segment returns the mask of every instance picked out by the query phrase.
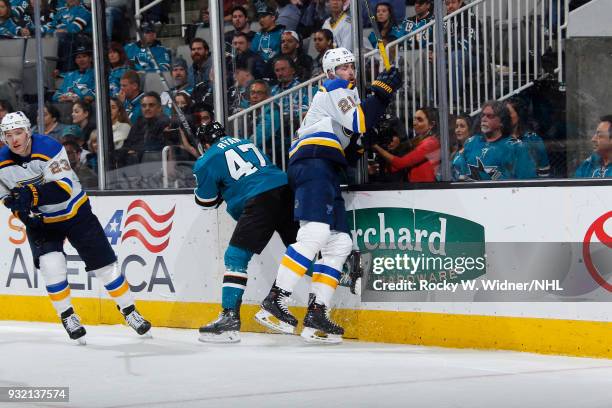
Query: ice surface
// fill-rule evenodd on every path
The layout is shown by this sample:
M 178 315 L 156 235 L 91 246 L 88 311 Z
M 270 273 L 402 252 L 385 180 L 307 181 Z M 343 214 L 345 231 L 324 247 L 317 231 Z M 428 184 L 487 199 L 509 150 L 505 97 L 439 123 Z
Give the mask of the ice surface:
M 40 406 L 49 407 L 306 407 L 346 407 L 517 408 L 610 407 L 609 391 L 612 384 L 612 361 L 604 360 L 537 355 L 525 353 L 444 349 L 416 346 L 379 344 L 348 341 L 338 346 L 305 345 L 298 336 L 242 333 L 242 343 L 227 345 L 210 345 L 197 342 L 197 330 L 153 328 L 153 339 L 143 340 L 125 326 L 87 326 L 87 346 L 79 346 L 69 339 L 60 324 L 13 322 L 0 322 L 0 386 L 70 386 L 70 403 L 3 404 L 10 407 Z

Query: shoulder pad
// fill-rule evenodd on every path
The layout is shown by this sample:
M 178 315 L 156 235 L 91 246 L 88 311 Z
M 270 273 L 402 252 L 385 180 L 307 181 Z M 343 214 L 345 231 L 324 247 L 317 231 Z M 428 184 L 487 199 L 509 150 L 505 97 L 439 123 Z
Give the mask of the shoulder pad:
M 54 139 L 50 138 L 50 137 L 38 134 L 32 134 L 32 150 L 31 154 L 32 158 L 38 158 L 47 161 L 57 155 L 61 150 L 63 148 L 61 144 Z
M 352 89 L 352 84 L 348 81 L 338 78 L 334 79 L 329 79 L 323 82 L 322 87 L 326 90 L 324 91 L 330 92 L 337 89 Z

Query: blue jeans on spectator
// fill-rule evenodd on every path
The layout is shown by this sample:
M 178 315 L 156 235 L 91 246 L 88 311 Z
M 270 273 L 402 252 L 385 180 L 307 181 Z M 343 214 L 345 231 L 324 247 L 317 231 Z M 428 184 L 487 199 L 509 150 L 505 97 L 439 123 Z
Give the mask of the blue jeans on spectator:
M 113 27 L 120 23 L 124 15 L 124 13 L 122 9 L 118 7 L 106 7 L 106 30 L 107 38 L 111 40 L 113 32 Z

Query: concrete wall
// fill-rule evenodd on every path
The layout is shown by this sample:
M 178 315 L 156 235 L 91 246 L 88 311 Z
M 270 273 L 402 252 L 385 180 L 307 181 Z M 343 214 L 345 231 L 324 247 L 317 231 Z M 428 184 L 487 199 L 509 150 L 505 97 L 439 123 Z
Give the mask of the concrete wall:
M 592 0 L 592 1 L 572 11 L 569 16 L 568 29 L 568 37 L 612 37 L 612 24 L 610 24 L 610 15 L 612 12 L 612 1 L 608 0 Z

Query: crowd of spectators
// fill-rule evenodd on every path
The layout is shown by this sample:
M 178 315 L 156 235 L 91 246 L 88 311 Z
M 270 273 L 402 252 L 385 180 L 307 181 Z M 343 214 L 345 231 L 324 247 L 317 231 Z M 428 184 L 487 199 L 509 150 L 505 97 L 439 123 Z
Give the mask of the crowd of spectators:
M 178 156 L 194 161 L 199 153 L 194 136 L 198 127 L 214 118 L 212 93 L 214 78 L 211 49 L 205 39 L 191 35 L 189 43 L 189 63 L 172 49 L 166 48 L 158 38 L 164 24 L 169 22 L 167 1 L 145 12 L 139 41 L 128 30 L 133 3 L 129 0 L 106 0 L 107 66 L 112 127 L 112 166 L 119 167 L 141 163 L 145 160 L 160 160 L 162 148 L 171 144 L 182 149 Z M 223 10 L 226 23 L 225 40 L 230 114 L 239 112 L 295 87 L 322 73 L 321 58 L 328 49 L 341 46 L 353 51 L 352 20 L 349 0 L 225 0 Z M 58 63 L 54 76 L 58 86 L 48 97 L 44 110 L 44 122 L 36 129 L 70 145 L 72 155 L 79 154 L 81 167 L 97 173 L 95 151 L 96 125 L 92 105 L 96 97 L 91 40 L 92 20 L 88 5 L 81 0 L 43 2 L 42 35 L 58 37 Z M 481 117 L 458 116 L 451 125 L 453 179 L 458 180 L 485 180 L 549 177 L 550 167 L 545 144 L 530 121 L 528 105 L 518 97 L 502 103 L 493 101 L 483 104 Z M 424 106 L 409 118 L 390 118 L 384 122 L 384 132 L 394 133 L 383 143 L 376 140 L 371 145 L 373 161 L 369 167 L 372 180 L 407 180 L 413 182 L 431 182 L 439 179 L 440 149 L 439 126 L 436 109 Z M 268 154 L 278 156 L 288 151 L 290 132 L 281 124 L 298 123 L 308 108 L 310 95 L 306 91 L 292 93 L 276 100 L 274 105 L 266 105 L 247 121 L 248 125 L 238 136 L 253 138 Z M 433 0 L 413 0 L 415 15 L 406 16 L 406 0 L 369 0 L 385 44 L 423 27 L 433 19 Z M 0 0 L 0 38 L 29 37 L 34 33 L 31 1 Z M 461 57 L 480 49 L 470 31 L 479 21 L 461 24 L 462 20 L 446 25 L 450 37 L 462 42 L 451 52 L 459 52 L 450 59 L 461 65 Z M 609 145 L 603 136 L 597 138 L 596 150 L 576 175 L 609 174 Z M 147 89 L 146 77 L 165 74 L 170 90 L 159 92 Z M 449 14 L 464 6 L 464 0 L 444 0 Z M 208 14 L 205 6 L 194 23 L 198 26 L 208 25 Z M 173 106 L 178 106 L 187 118 L 190 129 L 184 129 Z M 424 30 L 417 38 L 416 47 L 426 43 L 430 31 Z M 371 33 L 363 39 L 366 46 L 376 48 L 376 37 Z M 411 132 L 405 133 L 406 120 L 413 124 Z M 603 119 L 601 134 L 608 130 Z M 13 109 L 1 102 L 0 109 Z M 253 22 L 257 22 L 258 30 L 252 29 Z M 142 0 L 143 7 L 152 0 Z

